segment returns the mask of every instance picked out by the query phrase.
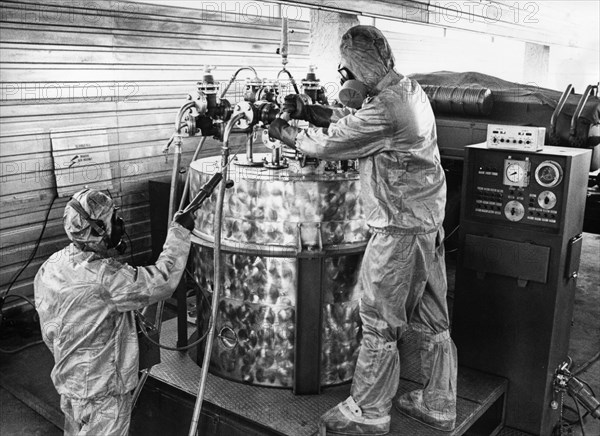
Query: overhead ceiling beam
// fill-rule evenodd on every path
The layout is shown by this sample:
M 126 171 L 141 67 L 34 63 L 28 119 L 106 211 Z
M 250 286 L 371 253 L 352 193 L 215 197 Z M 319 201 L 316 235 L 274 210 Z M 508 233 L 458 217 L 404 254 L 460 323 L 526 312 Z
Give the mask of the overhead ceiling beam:
M 398 21 L 418 23 L 442 27 L 476 32 L 492 36 L 499 36 L 546 45 L 561 45 L 573 47 L 582 46 L 578 38 L 568 37 L 561 30 L 567 26 L 570 34 L 577 31 L 577 25 L 569 26 L 562 22 L 550 5 L 542 2 L 520 2 L 513 0 L 433 0 L 355 0 L 351 1 L 331 0 L 274 0 L 276 3 L 301 6 L 340 13 L 345 13 Z

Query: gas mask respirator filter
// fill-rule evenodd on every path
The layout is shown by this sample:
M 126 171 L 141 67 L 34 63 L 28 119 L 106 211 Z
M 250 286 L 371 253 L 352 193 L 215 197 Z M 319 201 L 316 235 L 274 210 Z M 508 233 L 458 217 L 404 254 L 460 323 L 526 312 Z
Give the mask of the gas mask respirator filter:
M 339 97 L 341 103 L 346 106 L 355 109 L 360 109 L 364 100 L 368 94 L 368 90 L 365 84 L 355 78 L 354 74 L 350 70 L 345 67 L 339 67 L 338 70 L 341 76 L 341 81 L 342 89 L 340 90 Z

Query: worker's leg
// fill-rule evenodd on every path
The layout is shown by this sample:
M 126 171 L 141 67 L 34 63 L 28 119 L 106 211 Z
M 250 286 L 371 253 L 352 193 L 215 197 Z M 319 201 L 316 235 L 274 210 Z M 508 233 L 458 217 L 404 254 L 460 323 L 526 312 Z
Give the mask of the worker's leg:
M 321 419 L 321 428 L 326 430 L 328 434 L 363 435 L 381 435 L 389 432 L 392 400 L 396 392 L 399 378 L 400 366 L 397 344 L 400 332 L 406 328 L 406 313 L 404 309 L 412 281 L 411 252 L 414 236 L 393 236 L 375 233 L 370 241 L 364 256 L 357 286 L 360 286 L 362 293 L 360 312 L 362 322 L 363 336 L 353 380 L 350 397 L 323 415 Z
M 63 395 L 61 396 L 60 407 L 65 417 L 64 426 L 64 435 L 69 436 L 78 435 L 81 427 L 81 424 L 77 421 L 76 414 L 78 414 L 78 405 L 76 401 L 74 405 L 74 400 L 69 397 Z
M 132 401 L 131 394 L 116 396 L 108 396 L 90 399 L 76 399 L 64 397 L 61 398 L 61 408 L 65 414 L 65 435 L 90 436 L 95 436 L 99 435 L 108 436 L 128 436 L 131 415 Z
M 421 367 L 421 375 L 424 388 L 403 395 L 396 401 L 396 406 L 400 411 L 437 429 L 449 431 L 454 429 L 456 416 L 457 351 L 449 332 L 449 318 L 446 298 L 447 286 L 443 244 L 443 232 L 439 232 L 436 239 L 433 235 L 419 235 L 419 245 L 428 258 L 427 281 L 421 298 L 415 307 L 410 317 L 410 325 L 420 339 Z

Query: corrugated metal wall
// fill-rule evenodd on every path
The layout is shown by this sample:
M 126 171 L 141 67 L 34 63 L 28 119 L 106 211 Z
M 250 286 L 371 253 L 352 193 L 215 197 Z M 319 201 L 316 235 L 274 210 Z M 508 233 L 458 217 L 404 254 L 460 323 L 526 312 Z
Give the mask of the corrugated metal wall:
M 111 194 L 120 206 L 132 240 L 137 263 L 143 262 L 150 254 L 148 180 L 171 175 L 172 156 L 167 162 L 161 150 L 173 132 L 174 116 L 188 93 L 194 94 L 196 82 L 202 80 L 203 65 L 216 65 L 215 79 L 226 82 L 241 65 L 253 65 L 261 78 L 274 78 L 281 67 L 280 57 L 276 53 L 280 40 L 281 19 L 270 16 L 243 16 L 232 13 L 108 1 L 48 3 L 34 0 L 1 2 L 0 57 L 1 61 L 0 136 L 1 181 L 0 204 L 0 294 L 28 258 L 42 229 L 45 215 L 56 193 L 56 184 L 51 153 L 50 130 L 71 127 L 84 127 L 94 132 L 107 127 L 114 189 Z M 32 296 L 32 280 L 40 265 L 49 255 L 67 244 L 61 218 L 67 198 L 59 198 L 54 203 L 43 238 L 36 256 L 10 292 Z M 308 22 L 290 21 L 290 69 L 298 81 L 308 69 Z M 183 164 L 189 163 L 198 140 L 191 138 L 184 141 Z M 207 141 L 204 153 L 215 154 L 216 141 Z M 233 103 L 240 97 L 227 95 Z M 244 80 L 248 74 L 242 73 L 239 78 Z

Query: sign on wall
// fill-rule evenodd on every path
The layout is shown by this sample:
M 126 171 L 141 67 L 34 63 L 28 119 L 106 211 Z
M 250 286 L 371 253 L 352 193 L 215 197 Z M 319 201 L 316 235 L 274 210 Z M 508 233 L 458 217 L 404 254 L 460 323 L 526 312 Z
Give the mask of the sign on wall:
M 110 155 L 109 155 L 107 130 L 103 128 L 97 129 L 83 128 L 63 129 L 57 130 L 51 130 L 51 142 L 57 191 L 60 197 L 69 196 L 73 194 L 86 186 L 100 190 L 113 189 Z

